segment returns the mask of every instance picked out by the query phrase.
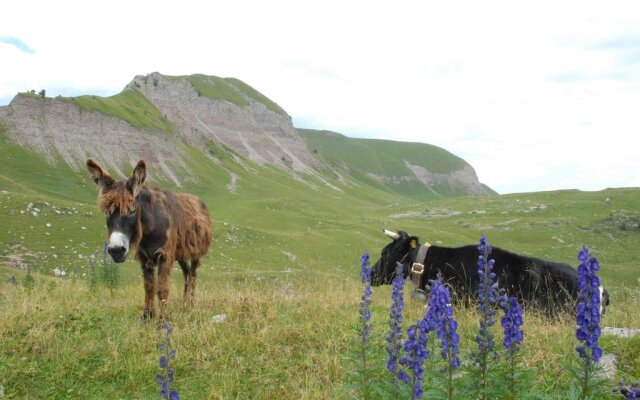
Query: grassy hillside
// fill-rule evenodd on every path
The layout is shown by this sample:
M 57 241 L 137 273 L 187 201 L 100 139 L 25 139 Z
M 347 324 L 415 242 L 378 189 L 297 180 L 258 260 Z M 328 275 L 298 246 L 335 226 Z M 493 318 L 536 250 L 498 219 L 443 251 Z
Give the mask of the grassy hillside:
M 405 163 L 425 168 L 434 174 L 447 174 L 461 169 L 468 165 L 464 160 L 441 148 L 428 144 L 400 142 L 372 139 L 360 139 L 350 138 L 333 132 L 302 129 L 297 129 L 314 152 L 334 166 L 344 170 L 357 179 L 380 188 L 385 188 L 401 194 L 424 200 L 463 194 L 462 189 L 446 184 L 434 184 L 431 191 L 421 184 L 414 182 L 409 182 L 400 178 L 414 175 Z M 396 178 L 398 182 L 383 184 L 371 175 L 389 178 Z
M 452 246 L 473 243 L 485 232 L 491 244 L 521 253 L 577 265 L 576 254 L 586 242 L 602 263 L 601 277 L 612 296 L 612 305 L 603 322 L 608 326 L 640 327 L 640 318 L 636 310 L 640 295 L 640 284 L 637 266 L 640 260 L 640 189 L 615 189 L 599 192 L 564 191 L 487 197 L 463 197 L 422 201 L 356 182 L 339 192 L 311 179 L 305 183 L 275 169 L 235 163 L 232 157 L 221 157 L 223 165 L 215 165 L 196 150 L 190 149 L 189 167 L 200 179 L 180 189 L 200 195 L 210 208 L 214 226 L 214 241 L 199 273 L 196 307 L 188 309 L 181 302 L 182 276 L 177 268 L 173 272 L 169 307 L 177 356 L 172 361 L 181 398 L 232 398 L 281 399 L 359 398 L 352 375 L 357 340 L 358 303 L 360 299 L 359 256 L 367 250 L 374 260 L 388 240 L 382 233 L 382 228 L 407 231 L 431 242 Z M 144 298 L 138 263 L 130 260 L 120 266 L 121 282 L 113 289 L 88 284 L 90 257 L 97 252 L 99 261 L 106 230 L 96 204 L 97 190 L 83 171 L 75 172 L 60 163 L 52 168 L 37 154 L 0 142 L 0 330 L 0 383 L 7 398 L 157 399 L 158 344 L 163 338 L 155 323 L 138 324 Z M 575 324 L 570 318 L 550 321 L 528 312 L 525 317 L 524 363 L 536 376 L 531 392 L 543 398 L 560 398 L 570 379 L 562 365 L 575 354 Z M 375 361 L 381 366 L 373 375 L 378 382 L 386 382 L 384 344 L 390 287 L 375 288 L 373 299 Z M 603 339 L 605 352 L 618 355 L 618 377 L 640 378 L 639 339 Z M 457 307 L 465 364 L 477 325 L 475 310 Z M 385 163 L 370 167 L 366 155 L 381 152 L 376 143 L 355 141 L 360 164 L 388 173 L 395 171 Z M 423 306 L 407 301 L 406 324 L 422 316 Z M 66 278 L 53 278 L 54 267 L 68 272 Z M 33 283 L 25 284 L 25 266 L 32 270 Z M 236 191 L 230 192 L 231 172 L 238 177 Z M 227 314 L 224 323 L 212 322 L 213 315 Z M 156 166 L 149 165 L 148 175 L 152 180 Z M 227 150 L 213 146 L 215 153 L 224 154 Z
M 188 81 L 199 95 L 207 97 L 216 100 L 222 100 L 230 102 L 239 106 L 246 106 L 250 103 L 241 95 L 244 95 L 264 105 L 273 112 L 283 115 L 287 113 L 278 105 L 256 90 L 239 79 L 233 78 L 223 78 L 215 76 L 209 76 L 201 74 L 194 74 L 183 76 L 164 76 L 171 80 L 178 80 L 182 79 Z
M 421 166 L 435 173 L 448 173 L 467 165 L 465 161 L 445 150 L 432 145 L 411 143 L 374 139 L 354 139 L 335 133 L 303 129 L 298 130 L 316 151 L 320 154 L 338 165 L 345 164 L 353 169 L 389 176 L 399 176 L 411 173 L 402 160 L 406 160 L 413 164 Z
M 140 92 L 133 90 L 124 90 L 123 92 L 109 97 L 104 97 L 88 95 L 73 97 L 58 97 L 63 101 L 74 102 L 82 111 L 95 111 L 124 120 L 136 128 L 149 130 L 153 132 L 172 133 L 173 127 L 169 121 L 162 115 L 158 109 L 143 96 Z
M 261 93 L 244 82 L 238 79 L 234 78 L 225 78 L 225 80 L 234 86 L 243 93 L 254 100 L 265 105 L 269 109 L 274 112 L 281 115 L 287 115 L 285 111 L 279 105 L 268 98 Z
M 23 194 L 29 194 L 37 197 L 54 198 L 85 202 L 95 201 L 96 195 L 89 192 L 86 185 L 90 182 L 84 171 L 74 171 L 59 157 L 54 165 L 49 164 L 43 155 L 6 141 L 0 129 L 0 158 L 2 162 L 0 169 L 0 189 Z
M 221 157 L 226 163 L 224 169 L 214 164 L 196 149 L 186 148 L 189 155 L 188 167 L 200 176 L 198 182 L 191 182 L 178 189 L 202 196 L 212 211 L 216 243 L 224 248 L 224 254 L 215 262 L 231 265 L 244 258 L 247 245 L 263 249 L 254 256 L 258 263 L 301 267 L 306 264 L 326 266 L 327 255 L 324 248 L 318 247 L 317 243 L 334 244 L 337 248 L 344 238 L 344 233 L 353 230 L 361 245 L 367 243 L 380 229 L 379 225 L 370 225 L 364 237 L 360 228 L 369 218 L 367 211 L 379 206 L 373 200 L 392 202 L 396 199 L 391 194 L 379 193 L 364 185 L 350 187 L 348 192 L 335 191 L 310 176 L 306 182 L 295 180 L 280 170 L 252 165 L 258 173 L 246 169 L 229 158 Z M 96 208 L 97 189 L 83 171 L 73 171 L 62 163 L 52 167 L 36 153 L 5 143 L 0 148 L 7 161 L 0 172 L 0 190 L 10 191 L 5 203 L 12 221 L 23 227 L 31 224 L 31 218 L 38 222 L 50 217 L 62 221 L 68 220 L 54 213 L 57 208 L 77 208 L 79 219 L 68 219 L 76 228 L 96 226 L 101 229 L 104 223 Z M 50 239 L 44 231 L 28 232 L 18 242 L 28 248 L 27 253 L 43 253 L 48 249 Z M 103 234 L 91 237 L 88 254 L 102 248 Z M 26 211 L 29 203 L 40 204 L 46 203 L 56 206 L 41 207 L 41 212 L 36 218 Z M 7 243 L 15 239 L 15 229 L 0 233 L 0 241 Z M 150 164 L 148 172 L 150 183 L 168 186 L 167 182 L 154 180 L 154 166 Z M 238 177 L 236 193 L 226 188 L 231 180 L 231 172 Z M 331 255 L 347 254 L 355 249 L 343 248 Z M 220 155 L 228 150 L 213 146 Z M 123 171 L 131 171 L 129 167 L 123 167 Z M 71 197 L 80 201 L 68 201 Z M 293 265 L 290 259 L 298 259 Z

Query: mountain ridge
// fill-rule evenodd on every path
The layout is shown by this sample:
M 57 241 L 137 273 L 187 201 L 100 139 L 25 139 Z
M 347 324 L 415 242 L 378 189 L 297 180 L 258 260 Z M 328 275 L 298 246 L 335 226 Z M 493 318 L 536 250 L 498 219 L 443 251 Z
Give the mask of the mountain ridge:
M 305 129 L 297 129 L 310 145 L 315 153 L 324 156 L 332 166 L 357 177 L 366 182 L 372 180 L 402 194 L 408 190 L 402 190 L 402 186 L 416 189 L 423 188 L 437 197 L 447 193 L 462 191 L 466 195 L 475 195 L 479 196 L 497 194 L 492 189 L 480 183 L 474 169 L 466 161 L 439 147 L 423 143 L 401 142 L 379 139 L 366 139 L 350 138 L 336 132 Z
M 463 160 L 444 150 L 437 152 L 431 151 L 424 157 L 437 155 L 448 165 L 443 169 L 414 151 L 411 160 L 400 157 L 397 148 L 434 149 L 427 144 L 386 141 L 367 145 L 370 155 L 382 163 L 393 165 L 394 170 L 366 169 L 360 159 L 350 159 L 336 150 L 341 144 L 350 149 L 360 146 L 365 139 L 352 139 L 340 134 L 328 135 L 337 141 L 329 146 L 324 138 L 320 153 L 318 139 L 307 130 L 295 128 L 289 115 L 277 104 L 241 80 L 196 74 L 185 76 L 168 76 L 156 72 L 146 75 L 138 75 L 119 93 L 110 97 L 86 96 L 52 98 L 26 93 L 18 94 L 8 106 L 0 107 L 0 134 L 8 141 L 41 154 L 52 164 L 61 160 L 75 170 L 84 169 L 84 160 L 89 157 L 100 159 L 104 166 L 121 176 L 142 157 L 157 165 L 160 172 L 156 178 L 176 186 L 199 181 L 202 177 L 188 165 L 192 148 L 202 152 L 214 166 L 227 169 L 221 159 L 228 158 L 254 172 L 263 167 L 274 167 L 290 174 L 292 178 L 307 182 L 319 182 L 336 191 L 353 180 L 411 197 L 425 198 L 458 195 L 486 195 L 496 193 L 480 183 L 472 167 Z M 235 182 L 240 176 L 227 170 L 230 180 Z M 387 146 L 391 151 L 380 151 L 379 146 Z M 383 153 L 395 154 L 391 158 Z

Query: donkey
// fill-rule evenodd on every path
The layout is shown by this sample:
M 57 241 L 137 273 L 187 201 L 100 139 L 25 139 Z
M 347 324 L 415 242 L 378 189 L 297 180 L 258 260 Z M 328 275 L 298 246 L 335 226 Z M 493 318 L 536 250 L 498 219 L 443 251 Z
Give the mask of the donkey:
M 160 307 L 160 317 L 165 320 L 169 291 L 168 280 L 175 260 L 181 266 L 185 280 L 184 289 L 184 299 L 187 304 L 193 305 L 196 283 L 196 272 L 201 263 L 200 259 L 207 253 L 212 237 L 211 222 L 206 205 L 198 198 L 189 194 L 171 192 L 155 187 L 143 186 L 146 176 L 146 165 L 143 159 L 139 161 L 129 179 L 115 181 L 94 159 L 88 159 L 86 163 L 90 176 L 99 188 L 98 206 L 106 216 L 109 241 L 107 251 L 115 263 L 123 263 L 132 247 L 137 249 L 136 256 L 142 268 L 145 292 L 143 319 L 153 318 L 155 314 L 154 291 L 158 298 Z M 157 265 L 157 282 L 155 271 Z

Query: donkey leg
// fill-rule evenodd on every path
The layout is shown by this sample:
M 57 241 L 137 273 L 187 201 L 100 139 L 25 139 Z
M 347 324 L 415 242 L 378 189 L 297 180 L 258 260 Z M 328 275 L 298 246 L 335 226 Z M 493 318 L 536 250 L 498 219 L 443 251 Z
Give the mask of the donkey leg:
M 190 305 L 193 305 L 195 298 L 196 287 L 197 269 L 201 264 L 200 260 L 198 259 L 192 259 L 191 262 L 190 274 L 189 285 Z
M 143 314 L 143 320 L 149 319 L 154 317 L 155 313 L 155 306 L 154 302 L 156 281 L 153 266 L 148 266 L 143 264 L 142 267 L 143 277 L 145 292 L 145 302 Z
M 184 300 L 187 301 L 189 288 L 189 278 L 190 272 L 189 267 L 186 261 L 181 259 L 178 262 L 182 270 L 184 278 Z
M 160 318 L 163 320 L 167 320 L 167 306 L 169 293 L 169 289 L 168 280 L 174 261 L 172 258 L 166 258 L 162 257 L 158 263 L 158 280 L 156 289 L 160 307 Z

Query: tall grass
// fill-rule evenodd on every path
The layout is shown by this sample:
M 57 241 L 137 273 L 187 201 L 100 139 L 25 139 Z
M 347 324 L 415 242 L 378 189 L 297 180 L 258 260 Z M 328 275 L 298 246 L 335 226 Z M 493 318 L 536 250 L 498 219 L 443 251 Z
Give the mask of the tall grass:
M 348 371 L 358 368 L 351 357 L 357 343 L 359 324 L 353 310 L 363 294 L 355 267 L 351 276 L 337 274 L 328 278 L 323 274 L 249 274 L 245 272 L 202 270 L 195 307 L 184 307 L 181 300 L 182 278 L 179 270 L 174 270 L 169 305 L 173 344 L 178 353 L 171 366 L 175 373 L 175 387 L 183 398 L 237 399 L 361 399 L 361 392 L 353 387 Z M 158 385 L 153 379 L 158 370 L 158 324 L 139 324 L 144 294 L 140 277 L 124 274 L 125 281 L 112 291 L 102 285 L 91 291 L 82 279 L 56 279 L 38 275 L 31 290 L 7 282 L 5 274 L 0 282 L 0 383 L 4 388 L 5 398 L 24 399 L 123 399 L 158 399 Z M 519 351 L 522 370 L 535 372 L 526 389 L 540 398 L 555 398 L 573 383 L 564 366 L 576 356 L 575 320 L 569 315 L 550 319 L 526 309 L 523 328 L 527 338 Z M 372 394 L 383 393 L 376 398 L 387 398 L 392 389 L 385 365 L 391 287 L 379 287 L 371 293 L 370 379 Z M 457 306 L 455 312 L 460 338 L 461 371 L 454 374 L 453 381 L 458 386 L 477 332 L 479 315 L 475 307 Z M 636 381 L 640 376 L 634 360 L 640 344 L 636 338 L 602 342 L 605 353 L 614 351 L 619 357 L 620 376 Z M 635 309 L 632 301 L 608 309 L 607 322 L 627 324 Z M 404 320 L 413 322 L 424 317 L 424 305 L 408 300 L 403 307 Z M 426 389 L 443 385 L 434 378 L 443 364 L 427 364 L 425 377 Z M 227 314 L 225 322 L 215 323 L 212 316 Z M 496 330 L 496 343 L 504 340 L 502 330 Z M 631 299 L 639 295 L 636 288 L 628 290 Z M 400 399 L 411 394 L 400 388 Z M 455 395 L 464 400 L 465 393 L 461 389 Z
M 203 398 L 224 399 L 247 398 L 268 399 L 333 398 L 350 397 L 344 375 L 348 362 L 343 358 L 351 347 L 353 324 L 344 325 L 351 315 L 348 305 L 359 296 L 359 286 L 345 279 L 333 281 L 330 290 L 317 290 L 323 287 L 322 279 L 288 279 L 284 277 L 260 279 L 226 275 L 222 281 L 201 282 L 194 309 L 183 306 L 181 296 L 181 273 L 174 271 L 169 308 L 173 330 L 171 340 L 178 353 L 171 366 L 175 373 L 174 387 L 179 389 L 181 398 Z M 100 286 L 92 290 L 81 280 L 39 278 L 30 292 L 20 285 L 2 284 L 0 307 L 0 382 L 7 398 L 34 399 L 47 398 L 120 399 L 157 399 L 158 387 L 154 379 L 158 368 L 158 325 L 154 323 L 138 324 L 144 294 L 141 281 L 124 283 L 113 290 Z M 223 313 L 229 316 L 223 323 L 215 323 L 211 317 Z M 318 307 L 318 297 L 322 297 L 322 307 Z

